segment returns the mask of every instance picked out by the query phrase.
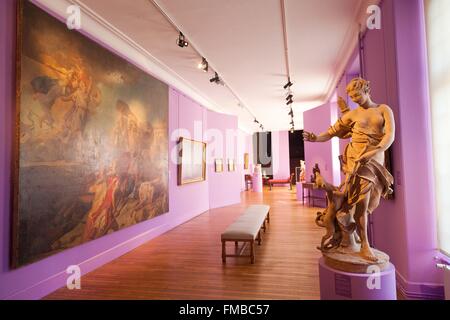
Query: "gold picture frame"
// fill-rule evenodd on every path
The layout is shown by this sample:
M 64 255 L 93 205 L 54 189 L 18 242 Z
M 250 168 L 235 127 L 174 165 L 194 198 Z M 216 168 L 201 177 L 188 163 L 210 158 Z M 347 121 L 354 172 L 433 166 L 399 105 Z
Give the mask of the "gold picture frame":
M 13 164 L 12 165 L 13 200 L 11 238 L 11 268 L 19 268 L 112 233 L 169 212 L 169 133 L 168 129 L 169 109 L 169 86 L 109 49 L 100 41 L 95 41 L 75 30 L 69 30 L 63 20 L 56 18 L 29 0 L 17 0 L 16 74 L 16 115 Z M 146 194 L 147 200 L 142 202 L 133 190 Z
M 224 171 L 223 164 L 223 159 L 215 159 L 215 171 L 216 173 L 220 173 Z
M 192 183 L 201 182 L 206 180 L 206 143 L 182 137 L 178 140 L 178 184 L 179 186 Z
M 234 159 L 228 159 L 228 170 L 229 172 L 233 172 L 236 171 L 236 165 Z
M 244 153 L 244 170 L 248 170 L 249 168 L 249 153 Z

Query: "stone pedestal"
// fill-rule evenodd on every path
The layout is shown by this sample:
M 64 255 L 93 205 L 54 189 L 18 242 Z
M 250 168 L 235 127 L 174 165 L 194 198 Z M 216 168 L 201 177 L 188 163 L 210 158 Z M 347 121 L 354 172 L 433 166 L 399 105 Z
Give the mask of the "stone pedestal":
M 296 196 L 298 201 L 303 201 L 302 196 L 302 184 L 301 182 L 297 182 L 296 185 Z
M 382 271 L 378 273 L 350 273 L 334 269 L 326 265 L 323 256 L 319 261 L 319 267 L 320 289 L 321 300 L 397 300 L 395 272 L 395 268 L 391 263 Z
M 253 192 L 258 192 L 262 193 L 263 191 L 263 185 L 262 174 L 260 173 L 253 173 L 252 178 L 252 188 Z

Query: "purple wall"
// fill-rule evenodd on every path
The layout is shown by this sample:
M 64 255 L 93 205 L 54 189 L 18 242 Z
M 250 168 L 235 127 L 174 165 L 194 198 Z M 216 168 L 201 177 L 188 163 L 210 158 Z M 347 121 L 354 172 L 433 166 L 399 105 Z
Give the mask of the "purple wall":
M 332 141 L 321 143 L 317 143 L 305 142 L 305 150 L 306 180 L 309 181 L 312 174 L 312 169 L 317 162 L 318 164 L 322 175 L 327 181 L 331 183 L 334 181 L 333 170 L 333 166 Z M 327 103 L 319 107 L 307 111 L 303 113 L 304 125 L 304 131 L 312 132 L 317 135 L 327 130 L 333 122 L 332 121 L 332 110 L 331 103 Z
M 289 131 L 276 131 L 272 133 L 272 159 L 273 173 L 274 179 L 287 179 L 290 175 L 289 140 Z
M 217 146 L 208 152 L 210 160 L 208 164 L 209 198 L 209 204 L 210 208 L 217 208 L 240 202 L 240 193 L 242 186 L 242 179 L 243 153 L 238 147 L 238 142 L 240 137 L 237 125 L 237 118 L 233 116 L 222 115 L 211 111 L 207 111 L 208 125 L 207 141 L 209 146 Z M 214 161 L 215 157 L 223 159 L 224 167 L 224 171 L 216 174 Z M 236 171 L 232 172 L 228 172 L 228 159 L 234 159 L 236 167 Z
M 405 296 L 413 298 L 443 298 L 443 284 L 442 273 L 435 268 L 434 258 L 437 254 L 436 218 L 434 199 L 434 189 L 431 142 L 430 111 L 428 87 L 426 44 L 423 1 L 419 0 L 384 0 L 382 6 L 382 30 L 368 30 L 363 40 L 364 50 L 363 56 L 365 71 L 364 77 L 371 82 L 373 99 L 377 102 L 388 104 L 393 110 L 396 121 L 396 140 L 392 147 L 392 172 L 395 178 L 395 200 L 383 201 L 372 216 L 374 245 L 389 254 L 397 270 L 397 281 Z M 316 161 L 322 166 L 331 166 L 332 144 L 315 144 L 305 143 L 305 151 L 308 175 L 311 173 L 311 167 Z M 329 125 L 327 116 L 330 107 L 327 104 L 304 113 L 305 129 L 317 133 L 322 131 Z M 339 95 L 345 93 L 342 82 L 336 90 Z M 347 69 L 347 83 L 350 79 L 352 70 Z
M 0 230 L 0 299 L 38 299 L 65 285 L 67 277 L 65 270 L 70 265 L 80 265 L 83 275 L 114 259 L 188 220 L 210 209 L 210 186 L 209 171 L 207 175 L 207 181 L 183 186 L 177 186 L 177 175 L 176 164 L 171 161 L 169 167 L 169 192 L 170 212 L 145 222 L 141 223 L 57 254 L 33 264 L 16 270 L 10 270 L 9 266 L 11 209 L 11 153 L 12 147 L 15 109 L 15 75 L 14 70 L 15 62 L 15 0 L 0 1 L 0 68 L 2 72 L 0 76 Z M 203 140 L 206 128 L 213 128 L 208 122 L 208 115 L 212 123 L 224 121 L 218 130 L 237 129 L 237 121 L 231 117 L 212 113 L 174 89 L 169 89 L 169 132 L 170 136 L 169 151 L 173 148 L 179 135 L 191 135 L 194 139 Z M 235 180 L 222 183 L 221 190 L 226 190 L 218 201 L 229 204 L 239 201 L 240 182 L 239 177 Z M 211 186 L 218 187 L 212 181 Z M 218 203 L 214 199 L 213 204 Z
M 239 129 L 238 136 L 239 134 L 238 147 L 238 161 L 240 156 L 241 158 L 241 164 L 238 163 L 238 169 L 241 181 L 241 191 L 245 191 L 245 174 L 253 174 L 253 135 L 247 133 Z M 249 165 L 248 169 L 244 169 L 244 156 L 245 152 L 249 154 Z
M 373 217 L 375 245 L 390 254 L 391 258 L 397 269 L 397 280 L 402 291 L 407 297 L 432 298 L 443 298 L 442 275 L 435 267 L 434 257 L 437 253 L 436 219 L 434 204 L 434 190 L 432 159 L 430 118 L 424 13 L 423 2 L 419 0 L 388 0 L 383 2 L 383 29 L 378 31 L 368 31 L 364 40 L 366 77 L 372 82 L 372 92 L 376 101 L 387 103 L 393 109 L 397 124 L 396 139 L 392 149 L 396 197 L 394 201 L 384 201 Z

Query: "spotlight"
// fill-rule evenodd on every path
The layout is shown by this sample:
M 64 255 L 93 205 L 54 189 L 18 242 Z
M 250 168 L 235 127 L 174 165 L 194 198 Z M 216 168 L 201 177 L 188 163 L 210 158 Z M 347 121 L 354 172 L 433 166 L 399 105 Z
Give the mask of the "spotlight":
M 292 127 L 290 132 L 293 133 L 294 133 L 295 129 L 293 128 Z
M 259 124 L 259 121 L 255 118 L 254 122 L 258 124 Z
M 287 114 L 292 117 L 294 116 L 292 108 L 291 108 L 289 113 Z
M 293 99 L 293 95 L 291 94 L 289 94 L 286 98 L 286 100 L 292 100 Z
M 293 120 L 289 123 L 293 126 L 294 126 L 294 122 Z
M 288 83 L 284 85 L 284 87 L 282 88 L 286 89 L 290 88 L 293 84 L 290 80 L 291 79 L 288 79 Z
M 288 106 L 293 103 L 293 100 L 288 100 L 290 101 L 286 101 L 288 102 L 286 103 Z
M 208 72 L 209 65 L 206 59 L 203 56 L 202 61 L 202 62 L 198 64 L 198 68 L 204 71 L 204 72 Z
M 185 39 L 185 37 L 181 31 L 179 34 L 179 36 L 177 40 L 177 45 L 182 48 L 187 47 L 189 44 L 188 43 Z
M 217 84 L 221 83 L 220 82 L 220 79 L 217 73 L 218 72 L 215 72 L 215 76 L 209 80 L 211 81 L 209 82 L 213 83 L 213 82 Z

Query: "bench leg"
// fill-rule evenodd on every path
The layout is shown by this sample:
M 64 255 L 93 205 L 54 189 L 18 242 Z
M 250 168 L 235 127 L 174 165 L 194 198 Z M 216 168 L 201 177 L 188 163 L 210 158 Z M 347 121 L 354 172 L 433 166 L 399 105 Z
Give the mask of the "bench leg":
M 258 239 L 257 237 L 258 241 L 258 245 L 261 245 L 262 238 L 261 237 L 261 231 L 259 231 L 258 234 Z
M 269 225 L 270 222 L 270 212 L 268 212 L 267 217 L 267 221 Z
M 226 242 L 222 240 L 222 259 L 223 263 L 226 263 Z
M 251 260 L 251 264 L 254 264 L 255 260 L 255 255 L 254 240 L 251 240 L 250 245 L 251 245 L 250 252 Z
M 265 221 L 266 223 L 265 219 L 262 226 L 262 228 L 264 231 L 265 232 L 266 232 L 266 228 Z

